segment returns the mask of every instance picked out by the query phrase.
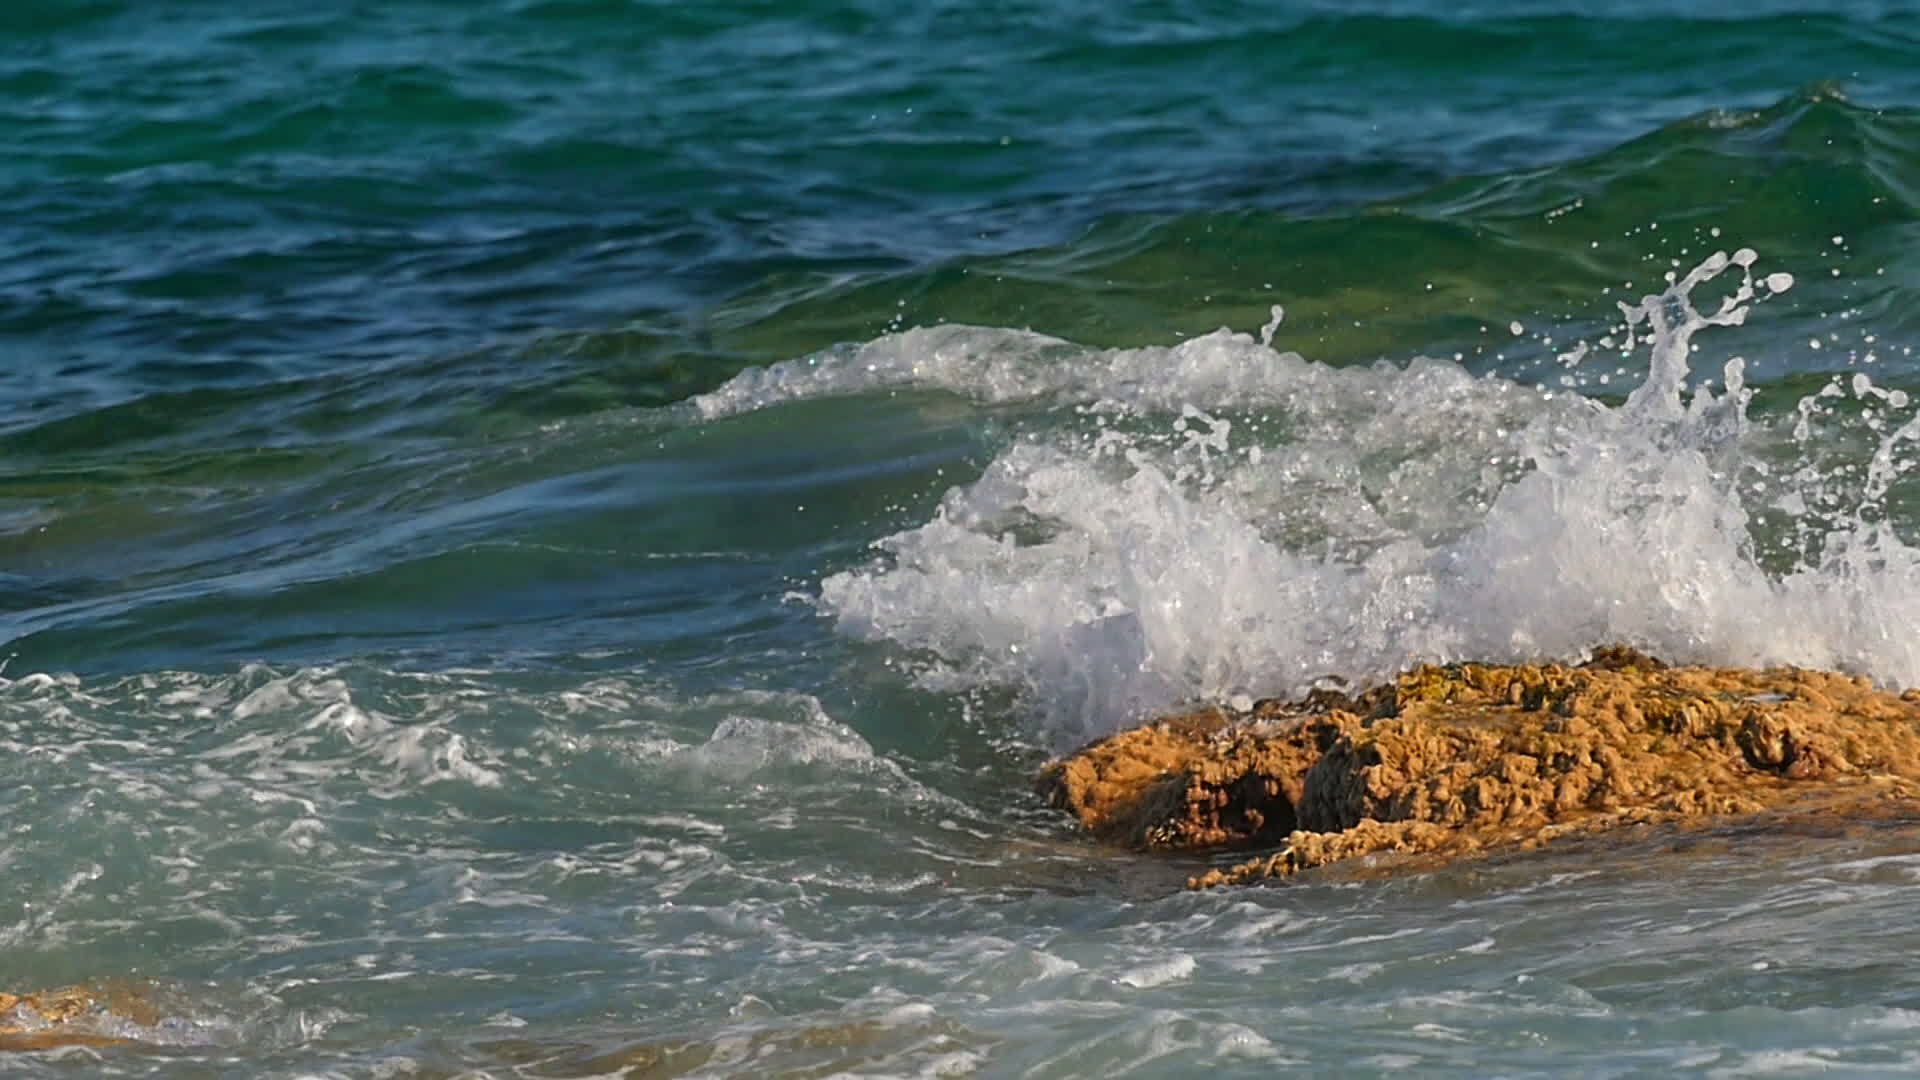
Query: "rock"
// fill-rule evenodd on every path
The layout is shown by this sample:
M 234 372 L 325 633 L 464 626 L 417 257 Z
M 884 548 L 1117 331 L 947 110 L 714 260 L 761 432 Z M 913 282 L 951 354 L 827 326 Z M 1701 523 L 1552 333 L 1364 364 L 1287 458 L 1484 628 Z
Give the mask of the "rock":
M 129 1021 L 150 1026 L 158 1019 L 142 994 L 130 987 L 104 983 L 15 994 L 0 991 L 0 1051 L 43 1050 L 75 1045 L 94 1046 L 126 1045 L 130 1040 L 110 1032 L 111 1026 Z
M 1632 824 L 1753 816 L 1816 802 L 1833 814 L 1914 796 L 1920 789 L 1920 694 L 1880 692 L 1864 678 L 1811 670 L 1673 667 L 1630 649 L 1609 646 L 1581 666 L 1465 664 L 1417 667 L 1391 683 L 1350 696 L 1320 692 L 1301 702 L 1263 701 L 1241 714 L 1215 707 L 1160 720 L 1094 743 L 1042 770 L 1039 790 L 1101 840 L 1151 850 L 1277 849 L 1275 853 L 1193 879 L 1192 887 L 1258 880 L 1359 856 L 1390 852 L 1447 857 L 1538 846 L 1571 833 L 1594 833 Z

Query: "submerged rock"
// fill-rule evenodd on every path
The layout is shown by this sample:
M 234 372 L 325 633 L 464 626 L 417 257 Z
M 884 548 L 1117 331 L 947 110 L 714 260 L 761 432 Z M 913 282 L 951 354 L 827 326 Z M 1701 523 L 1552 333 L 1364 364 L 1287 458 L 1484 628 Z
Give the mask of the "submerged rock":
M 1920 692 L 1896 696 L 1859 677 L 1812 670 L 1673 667 L 1630 649 L 1611 646 L 1580 666 L 1463 664 L 1414 668 L 1391 683 L 1353 695 L 1320 692 L 1300 702 L 1263 701 L 1242 714 L 1214 708 L 1165 719 L 1096 742 L 1042 770 L 1040 791 L 1100 839 L 1145 850 L 1274 849 L 1273 853 L 1190 880 L 1195 888 L 1280 876 L 1358 856 L 1397 852 L 1444 858 L 1539 846 L 1556 838 L 1638 824 L 1738 818 L 1819 805 L 1823 814 L 1873 813 L 1920 793 Z
M 132 1041 L 114 1031 L 130 1023 L 152 1025 L 156 1019 L 153 1006 L 141 992 L 129 986 L 103 983 L 14 994 L 0 991 L 0 1051 L 42 1050 L 70 1046 L 100 1046 L 123 1045 Z

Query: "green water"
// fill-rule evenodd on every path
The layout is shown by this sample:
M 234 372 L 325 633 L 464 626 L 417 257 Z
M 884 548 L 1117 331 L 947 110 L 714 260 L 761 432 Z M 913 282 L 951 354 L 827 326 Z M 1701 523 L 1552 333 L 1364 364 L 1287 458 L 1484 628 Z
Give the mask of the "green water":
M 1920 684 L 1919 367 L 1920 11 L 1898 3 L 1314 4 L 673 4 L 635 0 L 325 4 L 25 0 L 0 14 L 0 990 L 124 977 L 166 1005 L 133 1047 L 7 1057 L 0 1071 L 26 1076 L 1149 1075 L 1633 1075 L 1912 1071 L 1916 1043 L 1910 841 L 1875 829 L 1678 854 L 1650 846 L 1409 876 L 1188 895 L 1179 886 L 1204 860 L 1151 861 L 1091 847 L 1027 792 L 1045 755 L 1170 705 L 1374 677 L 1419 659 L 1561 657 L 1617 639 L 1681 660 L 1839 666 L 1899 687 Z M 1683 377 L 1626 342 L 1622 315 L 1719 251 L 1755 250 L 1745 323 L 1701 331 Z M 1742 280 L 1738 268 L 1693 292 L 1707 314 Z

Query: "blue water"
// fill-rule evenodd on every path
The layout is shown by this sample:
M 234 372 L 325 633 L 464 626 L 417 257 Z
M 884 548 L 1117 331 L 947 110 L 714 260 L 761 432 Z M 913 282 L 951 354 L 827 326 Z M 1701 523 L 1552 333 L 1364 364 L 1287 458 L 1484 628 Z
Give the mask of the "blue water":
M 97 1020 L 133 1044 L 0 1057 L 8 1075 L 365 1076 L 1318 1074 L 1593 1075 L 1912 1071 L 1920 993 L 1908 899 L 1920 845 L 1887 828 L 1669 850 L 1654 842 L 1377 880 L 1328 875 L 1270 888 L 1185 893 L 1199 859 L 1151 859 L 1094 847 L 1029 793 L 1045 757 L 1167 707 L 1380 677 L 1416 660 L 1566 658 L 1617 639 L 1681 661 L 1815 664 L 1920 685 L 1919 427 L 1920 9 L 1894 3 L 1126 4 L 669 4 L 634 0 L 336 5 L 27 0 L 0 14 L 0 991 L 103 979 L 155 1008 Z M 1705 314 L 1749 278 L 1743 324 L 1708 328 L 1664 365 L 1622 316 L 1713 255 L 1756 254 L 1691 294 Z

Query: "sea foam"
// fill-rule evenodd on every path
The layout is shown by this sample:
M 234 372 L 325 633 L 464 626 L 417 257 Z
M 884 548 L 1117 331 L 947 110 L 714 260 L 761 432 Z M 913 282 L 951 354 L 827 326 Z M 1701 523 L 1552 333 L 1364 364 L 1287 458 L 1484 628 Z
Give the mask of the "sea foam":
M 1723 360 L 1720 393 L 1693 379 L 1696 334 L 1744 322 L 1752 308 L 1793 285 L 1784 272 L 1756 277 L 1752 250 L 1715 254 L 1660 293 L 1626 305 L 1606 345 L 1645 356 L 1648 376 L 1621 404 L 1470 372 L 1445 359 L 1333 369 L 1252 337 L 1224 330 L 1172 347 L 1090 351 L 1026 332 L 951 326 L 914 330 L 744 375 L 695 403 L 709 417 L 818 396 L 915 390 L 944 391 L 1044 416 L 1001 451 L 976 481 L 950 490 L 929 522 L 881 539 L 871 563 L 822 580 L 816 603 L 848 635 L 896 643 L 917 658 L 916 678 L 939 689 L 1012 688 L 1022 693 L 1058 743 L 1081 739 L 1184 702 L 1298 694 L 1325 680 L 1365 682 L 1423 660 L 1576 658 L 1598 642 L 1625 641 L 1678 661 L 1822 666 L 1860 672 L 1892 685 L 1920 684 L 1920 559 L 1887 516 L 1887 492 L 1909 467 L 1920 428 L 1904 395 L 1859 376 L 1821 391 L 1866 402 L 1866 460 L 1816 468 L 1834 412 L 1815 403 L 1764 423 L 1750 419 L 1742 360 Z

